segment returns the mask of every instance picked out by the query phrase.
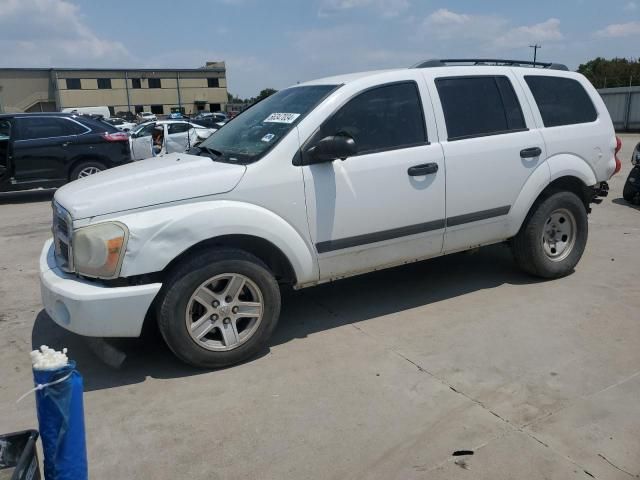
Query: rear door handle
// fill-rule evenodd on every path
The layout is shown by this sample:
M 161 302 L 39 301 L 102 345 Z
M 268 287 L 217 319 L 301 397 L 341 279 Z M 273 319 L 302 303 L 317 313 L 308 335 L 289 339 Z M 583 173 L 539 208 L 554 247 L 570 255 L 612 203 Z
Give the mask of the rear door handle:
M 532 148 L 527 148 L 520 151 L 520 154 L 521 158 L 532 158 L 540 156 L 542 152 L 541 148 L 537 147 L 530 147 Z
M 407 172 L 409 176 L 420 176 L 432 174 L 436 173 L 438 170 L 438 163 L 427 163 L 410 167 Z
M 66 147 L 70 145 L 72 143 L 70 142 L 65 142 L 61 144 L 62 147 Z

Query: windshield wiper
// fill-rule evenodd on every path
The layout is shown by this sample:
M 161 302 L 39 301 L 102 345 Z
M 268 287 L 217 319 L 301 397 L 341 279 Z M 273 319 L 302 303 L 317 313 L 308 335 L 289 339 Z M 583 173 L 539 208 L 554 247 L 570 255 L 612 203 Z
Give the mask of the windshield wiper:
M 224 156 L 223 155 L 223 153 L 217 150 L 204 146 L 201 145 L 196 148 L 198 148 L 202 151 L 204 151 L 213 156 L 216 158 Z

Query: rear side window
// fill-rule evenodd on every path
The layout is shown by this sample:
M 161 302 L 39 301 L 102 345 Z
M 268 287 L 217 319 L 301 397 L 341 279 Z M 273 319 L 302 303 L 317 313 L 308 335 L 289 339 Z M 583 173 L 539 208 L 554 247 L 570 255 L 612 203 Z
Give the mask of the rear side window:
M 172 134 L 183 133 L 188 131 L 190 127 L 190 125 L 186 123 L 176 123 L 172 124 L 169 124 L 168 129 L 168 134 Z
M 480 76 L 478 77 L 457 77 L 436 79 L 436 85 L 443 109 L 448 135 L 448 141 L 527 130 L 521 108 L 509 78 L 501 76 Z
M 82 134 L 87 132 L 87 128 L 73 121 L 64 118 L 48 117 L 36 117 L 32 118 L 19 118 L 20 132 L 20 139 L 24 140 L 63 137 L 68 136 Z
M 360 154 L 420 145 L 427 143 L 427 137 L 421 101 L 417 86 L 414 82 L 404 82 L 374 88 L 366 91 L 353 98 L 334 114 L 321 128 L 321 136 L 344 134 L 351 136 L 355 141 Z
M 582 86 L 578 81 L 567 78 L 547 76 L 536 76 L 526 75 L 525 79 L 532 93 L 537 104 L 545 127 L 550 127 L 591 122 L 597 120 L 597 112 L 589 96 Z

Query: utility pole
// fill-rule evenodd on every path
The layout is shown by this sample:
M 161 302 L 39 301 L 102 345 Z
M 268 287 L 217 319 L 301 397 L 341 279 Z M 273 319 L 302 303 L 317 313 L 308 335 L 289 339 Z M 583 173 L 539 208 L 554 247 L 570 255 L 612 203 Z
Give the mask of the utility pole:
M 535 45 L 529 45 L 529 47 L 534 49 L 533 62 L 533 67 L 537 66 L 536 65 L 537 55 L 537 50 L 542 48 L 542 46 L 537 44 L 533 44 Z

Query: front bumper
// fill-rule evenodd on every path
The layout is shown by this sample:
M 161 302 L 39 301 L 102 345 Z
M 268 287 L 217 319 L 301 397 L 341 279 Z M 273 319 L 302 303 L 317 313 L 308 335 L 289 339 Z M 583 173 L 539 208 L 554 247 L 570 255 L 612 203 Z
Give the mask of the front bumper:
M 161 287 L 162 283 L 123 287 L 106 287 L 96 282 L 86 280 L 63 272 L 56 266 L 52 239 L 48 241 L 44 245 L 40 258 L 40 279 L 42 302 L 47 313 L 58 325 L 77 334 L 94 337 L 136 337 L 140 335 L 145 316 L 151 304 Z

